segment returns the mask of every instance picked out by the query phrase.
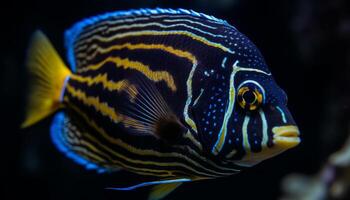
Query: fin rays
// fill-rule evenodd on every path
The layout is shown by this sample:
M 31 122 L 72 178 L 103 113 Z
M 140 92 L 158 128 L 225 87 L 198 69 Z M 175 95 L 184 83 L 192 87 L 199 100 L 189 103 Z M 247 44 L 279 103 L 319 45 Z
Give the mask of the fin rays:
M 135 100 L 132 104 L 128 105 L 126 111 L 126 116 L 128 116 L 129 120 L 125 120 L 126 123 L 134 123 L 131 121 L 137 121 L 139 122 L 137 126 L 133 125 L 132 126 L 137 128 L 138 132 L 151 134 L 155 135 L 155 133 L 159 120 L 170 116 L 174 115 L 169 107 L 165 102 L 165 101 L 155 86 L 148 80 L 143 77 L 137 76 L 135 79 L 137 83 L 138 94 Z

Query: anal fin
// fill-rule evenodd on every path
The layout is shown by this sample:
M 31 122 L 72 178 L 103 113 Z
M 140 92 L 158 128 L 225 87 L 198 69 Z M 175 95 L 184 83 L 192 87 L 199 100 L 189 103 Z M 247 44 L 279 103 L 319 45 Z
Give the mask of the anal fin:
M 159 200 L 163 198 L 173 191 L 183 183 L 168 183 L 170 184 L 165 184 L 157 185 L 152 188 L 148 197 L 148 200 Z
M 54 144 L 58 150 L 77 163 L 83 166 L 89 170 L 95 170 L 100 173 L 114 171 L 118 171 L 118 167 L 108 167 L 104 161 L 103 153 L 99 152 L 97 148 L 94 148 L 93 142 L 88 140 L 85 136 L 87 134 L 87 130 L 83 129 L 76 120 L 68 115 L 63 111 L 56 114 L 54 118 L 53 122 L 51 126 L 51 138 Z

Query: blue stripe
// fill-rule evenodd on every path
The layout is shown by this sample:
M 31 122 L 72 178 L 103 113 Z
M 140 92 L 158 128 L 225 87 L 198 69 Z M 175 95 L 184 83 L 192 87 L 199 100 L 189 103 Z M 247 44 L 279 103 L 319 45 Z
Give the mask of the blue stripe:
M 184 179 L 165 180 L 161 181 L 156 181 L 146 182 L 132 186 L 128 187 L 120 188 L 114 188 L 110 187 L 105 189 L 117 190 L 121 190 L 124 191 L 133 190 L 142 187 L 153 185 L 163 184 L 176 183 L 189 182 L 192 180 L 190 179 L 182 178 Z

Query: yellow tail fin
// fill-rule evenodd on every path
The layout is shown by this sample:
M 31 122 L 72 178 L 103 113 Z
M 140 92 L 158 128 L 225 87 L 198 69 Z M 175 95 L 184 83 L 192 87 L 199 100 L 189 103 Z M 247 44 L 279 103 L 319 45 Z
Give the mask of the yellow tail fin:
M 40 31 L 36 31 L 32 37 L 28 52 L 26 63 L 29 75 L 29 90 L 27 102 L 25 119 L 21 126 L 23 129 L 34 124 L 48 116 L 57 110 L 61 106 L 60 99 L 66 77 L 71 74 L 70 70 L 66 66 L 46 36 Z

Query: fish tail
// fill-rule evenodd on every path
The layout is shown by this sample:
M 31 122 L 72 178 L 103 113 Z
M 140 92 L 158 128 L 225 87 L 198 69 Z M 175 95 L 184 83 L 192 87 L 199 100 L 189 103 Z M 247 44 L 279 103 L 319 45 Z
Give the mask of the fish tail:
M 66 79 L 70 76 L 71 72 L 62 60 L 46 36 L 39 30 L 33 34 L 28 51 L 26 63 L 29 77 L 29 91 L 27 97 L 27 104 L 25 110 L 25 119 L 21 126 L 21 128 L 29 127 L 53 113 L 58 109 L 63 106 L 61 98 L 65 85 Z

